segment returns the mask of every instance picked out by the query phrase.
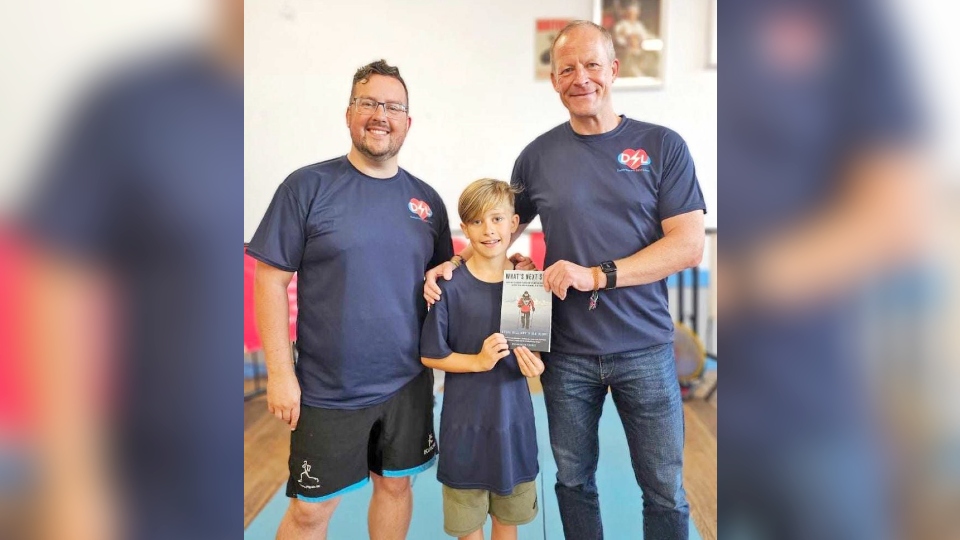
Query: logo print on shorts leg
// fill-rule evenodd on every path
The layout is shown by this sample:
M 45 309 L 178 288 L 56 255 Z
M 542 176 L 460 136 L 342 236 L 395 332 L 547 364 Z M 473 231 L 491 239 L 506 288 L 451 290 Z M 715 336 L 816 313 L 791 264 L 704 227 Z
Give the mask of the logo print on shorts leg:
M 423 452 L 424 456 L 431 452 L 434 448 L 435 446 L 435 442 L 433 436 L 433 434 L 429 434 L 428 437 L 427 443 L 427 447 Z
M 305 489 L 315 489 L 321 487 L 320 483 L 318 478 L 310 476 L 309 473 L 312 467 L 305 459 L 302 466 L 303 470 L 301 473 L 298 484 Z

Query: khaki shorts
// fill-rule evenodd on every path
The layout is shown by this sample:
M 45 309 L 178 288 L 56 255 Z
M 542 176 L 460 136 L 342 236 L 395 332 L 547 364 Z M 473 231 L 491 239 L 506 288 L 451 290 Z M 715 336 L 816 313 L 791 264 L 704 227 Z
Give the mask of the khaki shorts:
M 465 536 L 481 528 L 485 523 L 487 514 L 494 515 L 502 525 L 523 525 L 534 520 L 538 512 L 537 492 L 535 480 L 516 485 L 511 495 L 501 495 L 480 489 L 457 489 L 442 485 L 444 520 L 444 529 L 446 533 L 456 537 Z

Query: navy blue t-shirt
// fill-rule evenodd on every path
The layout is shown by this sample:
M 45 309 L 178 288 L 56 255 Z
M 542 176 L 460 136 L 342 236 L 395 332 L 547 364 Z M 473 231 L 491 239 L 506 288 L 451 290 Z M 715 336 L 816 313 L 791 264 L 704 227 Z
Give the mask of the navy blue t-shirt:
M 906 65 L 880 8 L 864 0 L 787 2 L 748 0 L 725 5 L 726 24 L 744 29 L 725 38 L 725 53 L 733 60 L 725 65 L 725 83 L 720 86 L 724 132 L 718 181 L 724 186 L 721 194 L 724 210 L 724 256 L 733 259 L 750 257 L 753 250 L 836 204 L 848 180 L 847 169 L 860 158 L 863 151 L 914 145 L 921 119 L 916 108 Z M 797 440 L 809 441 L 812 434 L 845 433 L 866 427 L 868 417 L 858 342 L 862 332 L 856 298 L 863 290 L 853 283 L 846 294 L 838 294 L 815 309 L 794 310 L 754 309 L 726 318 L 722 338 L 726 355 L 732 355 L 736 362 L 724 364 L 736 389 L 728 394 L 721 429 L 725 448 L 791 447 Z M 766 40 L 784 27 L 804 30 L 800 43 L 815 60 L 793 65 L 770 55 Z
M 610 132 L 597 135 L 578 135 L 567 122 L 542 135 L 527 146 L 516 161 L 511 184 L 522 189 L 516 200 L 516 209 L 522 223 L 529 223 L 536 215 L 540 215 L 546 242 L 545 266 L 564 260 L 588 267 L 629 256 L 664 237 L 661 221 L 687 212 L 706 209 L 691 157 L 684 141 L 678 134 L 664 127 L 622 117 L 620 124 Z M 566 300 L 554 300 L 552 351 L 569 354 L 594 355 L 620 353 L 672 342 L 674 326 L 669 312 L 666 279 L 654 283 L 602 291 L 597 309 L 588 311 L 589 293 L 570 289 Z
M 247 250 L 252 257 L 277 268 L 298 272 L 298 311 L 297 332 L 299 359 L 296 368 L 304 405 L 337 409 L 358 409 L 383 402 L 425 369 L 419 359 L 419 332 L 427 310 L 422 294 L 424 272 L 453 256 L 453 249 L 445 206 L 435 190 L 401 168 L 393 178 L 379 179 L 362 174 L 344 156 L 296 170 L 280 185 Z
M 235 237 L 242 225 L 243 125 L 242 75 L 228 72 L 202 48 L 186 47 L 135 61 L 105 75 L 82 101 L 47 161 L 19 221 L 30 238 L 61 256 L 70 255 L 92 264 L 115 291 L 112 300 L 120 317 L 112 329 L 116 361 L 93 367 L 94 380 L 101 380 L 100 366 L 107 369 L 110 434 L 103 442 L 109 446 L 111 472 L 122 484 L 129 536 L 142 539 L 223 538 L 237 527 L 237 503 L 223 494 L 238 493 L 242 484 L 235 472 L 241 467 L 243 420 L 235 405 L 241 378 L 234 351 L 242 336 L 241 257 Z
M 511 493 L 517 484 L 534 480 L 539 472 L 534 414 L 527 381 L 520 371 L 515 355 L 511 352 L 489 371 L 480 373 L 447 373 L 440 425 L 440 456 L 437 477 L 444 484 L 457 489 L 483 489 L 503 495 Z M 451 281 L 440 280 L 442 298 L 431 309 L 424 324 L 421 339 L 421 356 L 442 359 L 455 352 L 462 354 L 478 354 L 486 338 L 499 331 L 503 285 L 479 281 L 465 265 L 456 270 Z

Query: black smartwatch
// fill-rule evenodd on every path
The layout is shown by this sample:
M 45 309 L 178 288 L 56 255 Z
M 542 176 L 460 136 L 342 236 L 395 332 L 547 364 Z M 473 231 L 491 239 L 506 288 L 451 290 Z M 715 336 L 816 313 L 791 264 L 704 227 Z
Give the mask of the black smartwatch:
M 600 263 L 600 268 L 607 278 L 607 283 L 604 290 L 613 289 L 616 287 L 617 275 L 617 267 L 613 261 L 605 261 Z

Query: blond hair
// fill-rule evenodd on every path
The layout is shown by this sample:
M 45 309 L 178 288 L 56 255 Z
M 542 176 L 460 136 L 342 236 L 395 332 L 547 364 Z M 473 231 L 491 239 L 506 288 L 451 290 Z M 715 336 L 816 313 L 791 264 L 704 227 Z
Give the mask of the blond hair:
M 515 195 L 519 192 L 505 181 L 488 178 L 484 178 L 475 181 L 466 187 L 460 197 L 458 205 L 458 213 L 463 223 L 467 223 L 475 219 L 481 218 L 486 212 L 499 205 L 505 203 L 513 210 L 515 202 Z

